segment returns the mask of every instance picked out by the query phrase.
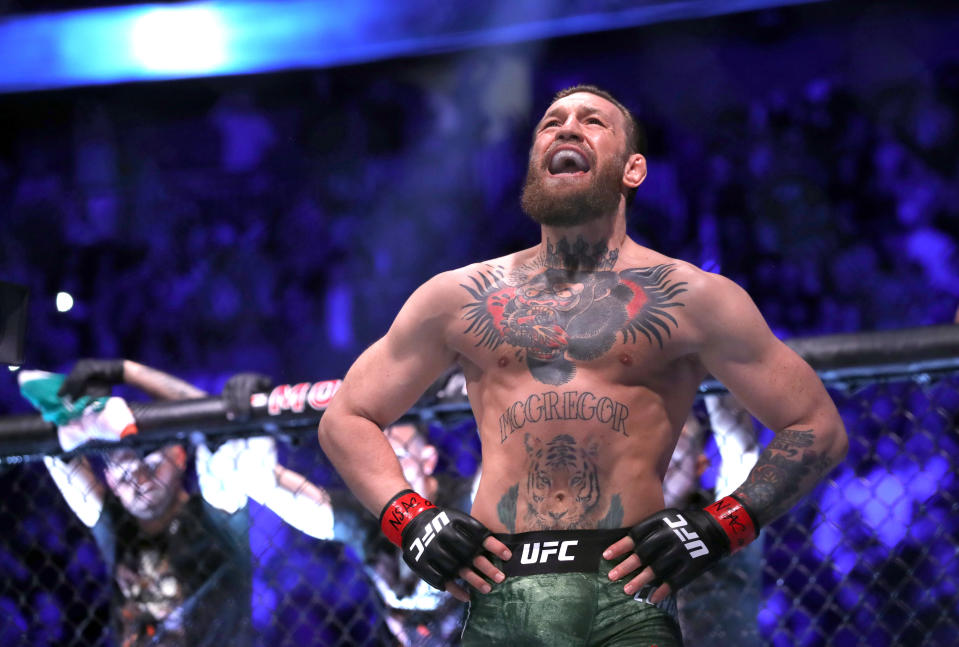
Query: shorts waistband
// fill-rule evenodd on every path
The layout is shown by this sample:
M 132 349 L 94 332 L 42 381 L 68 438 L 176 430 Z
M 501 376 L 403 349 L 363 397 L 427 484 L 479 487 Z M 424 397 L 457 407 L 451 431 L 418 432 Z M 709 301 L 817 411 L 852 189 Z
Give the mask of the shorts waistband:
M 597 572 L 604 550 L 610 545 L 628 534 L 628 528 L 621 529 L 561 530 L 534 531 L 515 534 L 495 534 L 494 536 L 506 545 L 512 553 L 511 559 L 503 563 L 500 569 L 508 576 L 517 576 L 552 573 Z

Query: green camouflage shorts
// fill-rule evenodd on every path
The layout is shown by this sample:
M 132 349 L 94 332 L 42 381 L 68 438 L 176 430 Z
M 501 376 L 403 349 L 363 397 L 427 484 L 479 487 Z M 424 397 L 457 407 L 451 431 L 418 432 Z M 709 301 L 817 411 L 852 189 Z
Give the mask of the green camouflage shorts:
M 655 605 L 645 599 L 653 592 L 653 587 L 646 587 L 631 597 L 623 592 L 625 581 L 609 582 L 607 575 L 615 563 L 602 559 L 601 551 L 626 534 L 626 529 L 614 530 L 568 531 L 548 531 L 496 536 L 510 547 L 513 556 L 508 564 L 494 558 L 493 562 L 507 574 L 507 579 L 488 594 L 472 593 L 462 644 L 466 647 L 681 647 L 682 639 L 677 620 L 675 599 L 672 595 Z

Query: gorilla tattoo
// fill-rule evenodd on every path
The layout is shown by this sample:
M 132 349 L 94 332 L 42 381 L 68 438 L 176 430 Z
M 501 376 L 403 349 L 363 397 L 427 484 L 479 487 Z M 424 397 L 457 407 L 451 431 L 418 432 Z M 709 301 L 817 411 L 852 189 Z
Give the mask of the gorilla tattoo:
M 546 384 L 559 385 L 569 382 L 575 374 L 575 360 L 585 361 L 597 359 L 612 348 L 619 333 L 624 343 L 636 340 L 639 332 L 662 349 L 664 340 L 678 324 L 668 309 L 685 305 L 675 298 L 685 291 L 686 282 L 673 282 L 668 278 L 674 269 L 672 263 L 624 270 L 570 271 L 550 268 L 516 281 L 507 281 L 501 268 L 492 268 L 471 277 L 472 285 L 462 285 L 475 300 L 464 307 L 469 325 L 465 332 L 479 336 L 478 345 L 494 350 L 504 343 L 515 346 L 535 379 Z

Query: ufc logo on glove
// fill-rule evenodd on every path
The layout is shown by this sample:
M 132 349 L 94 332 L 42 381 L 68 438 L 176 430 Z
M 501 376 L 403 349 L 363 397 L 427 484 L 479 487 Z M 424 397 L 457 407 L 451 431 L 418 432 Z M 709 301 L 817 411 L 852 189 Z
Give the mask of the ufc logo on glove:
M 426 548 L 432 542 L 436 535 L 444 527 L 450 523 L 450 521 L 446 511 L 441 511 L 424 529 L 421 536 L 414 539 L 410 546 L 410 550 L 415 550 L 414 561 L 418 562 Z
M 709 554 L 709 550 L 697 533 L 689 531 L 684 527 L 688 525 L 687 521 L 682 515 L 676 514 L 676 520 L 671 520 L 667 517 L 663 518 L 664 523 L 678 536 L 689 553 L 691 558 L 697 558 Z
M 443 591 L 445 582 L 454 578 L 459 570 L 469 564 L 482 548 L 483 541 L 490 533 L 480 522 L 466 514 L 453 509 L 441 509 L 425 498 L 407 488 L 394 496 L 384 508 L 380 516 L 381 529 L 388 539 L 402 549 L 404 562 L 418 575 L 433 587 Z

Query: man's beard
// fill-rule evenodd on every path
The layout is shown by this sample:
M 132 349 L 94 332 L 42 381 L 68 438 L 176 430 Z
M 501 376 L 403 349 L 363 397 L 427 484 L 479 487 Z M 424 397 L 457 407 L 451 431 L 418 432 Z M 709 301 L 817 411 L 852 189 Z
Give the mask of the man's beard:
M 559 227 L 570 227 L 585 224 L 614 211 L 618 207 L 621 195 L 623 166 L 617 162 L 607 164 L 595 169 L 595 174 L 584 187 L 571 191 L 550 191 L 545 184 L 549 172 L 538 173 L 534 166 L 534 160 L 530 161 L 521 199 L 521 208 L 531 219 L 540 224 Z

